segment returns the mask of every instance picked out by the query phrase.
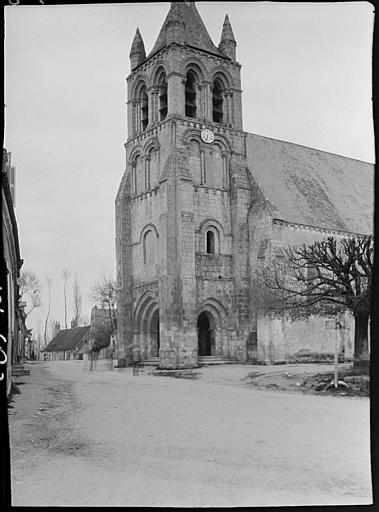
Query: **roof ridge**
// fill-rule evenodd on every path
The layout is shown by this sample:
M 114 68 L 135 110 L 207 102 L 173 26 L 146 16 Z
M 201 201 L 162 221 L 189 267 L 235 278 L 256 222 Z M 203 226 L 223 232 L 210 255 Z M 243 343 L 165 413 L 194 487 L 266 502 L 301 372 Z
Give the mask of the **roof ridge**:
M 371 165 L 375 165 L 375 162 L 371 162 L 352 157 L 351 157 L 330 151 L 325 150 L 311 146 L 307 146 L 304 144 L 302 144 L 272 137 L 266 135 L 262 135 L 250 132 L 244 132 L 248 135 L 252 135 L 256 137 L 268 139 L 279 142 L 283 143 L 297 146 L 308 149 L 321 152 L 321 153 L 325 153 L 343 158 Z

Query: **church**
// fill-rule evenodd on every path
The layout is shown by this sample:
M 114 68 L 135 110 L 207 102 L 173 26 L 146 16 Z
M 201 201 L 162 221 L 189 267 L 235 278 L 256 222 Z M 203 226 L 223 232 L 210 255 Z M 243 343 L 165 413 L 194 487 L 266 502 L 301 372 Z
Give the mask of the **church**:
M 241 64 L 236 60 L 236 42 L 230 21 L 226 14 L 218 47 L 213 43 L 193 1 L 172 2 L 155 44 L 147 55 L 141 34 L 137 28 L 130 52 L 130 73 L 127 79 L 127 116 L 126 167 L 116 198 L 116 246 L 118 301 L 118 357 L 127 364 L 153 359 L 160 368 L 191 368 L 215 356 L 225 361 L 272 363 L 288 361 L 298 353 L 333 352 L 333 332 L 325 330 L 325 320 L 320 318 L 298 321 L 259 316 L 253 307 L 251 281 L 253 271 L 260 262 L 272 256 L 283 247 L 308 243 L 330 236 L 341 237 L 351 234 L 371 234 L 373 229 L 373 164 L 262 136 L 244 132 L 242 120 Z M 344 345 L 345 355 L 353 352 L 353 324 L 347 320 Z

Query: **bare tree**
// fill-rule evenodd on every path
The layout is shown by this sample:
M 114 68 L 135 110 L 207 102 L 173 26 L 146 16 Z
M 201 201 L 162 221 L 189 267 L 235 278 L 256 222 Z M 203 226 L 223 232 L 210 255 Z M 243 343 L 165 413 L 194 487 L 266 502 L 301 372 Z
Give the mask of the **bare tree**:
M 49 321 L 48 325 L 48 329 L 50 329 L 50 339 L 52 339 L 58 334 L 59 330 L 59 323 L 57 320 L 53 319 Z
M 353 314 L 355 322 L 354 351 L 354 367 L 366 366 L 368 362 L 368 324 L 370 313 L 373 255 L 373 236 L 351 236 L 338 241 L 333 237 L 299 247 L 291 247 L 284 251 L 283 255 L 257 271 L 251 285 L 255 292 L 255 308 L 265 311 L 285 311 L 294 316 L 307 316 L 318 313 L 332 314 L 346 310 Z
M 44 344 L 45 348 L 47 344 L 47 332 L 48 322 L 50 314 L 51 304 L 51 289 L 52 279 L 48 276 L 47 275 L 46 279 L 48 287 L 48 310 L 45 322 L 44 335 Z
M 91 302 L 103 308 L 108 310 L 109 322 L 113 330 L 116 328 L 116 281 L 110 273 L 105 271 L 100 271 L 98 279 L 90 289 L 89 292 L 88 297 Z
M 108 311 L 108 317 L 107 321 L 96 321 L 96 325 L 91 325 L 91 339 L 90 356 L 91 362 L 90 369 L 93 370 L 93 361 L 97 356 L 100 349 L 109 345 L 110 340 L 110 336 L 116 328 L 116 281 L 110 272 L 100 271 L 98 279 L 90 289 L 88 296 L 89 300 L 94 304 Z
M 25 312 L 27 317 L 35 308 L 41 307 L 42 303 L 40 295 L 42 288 L 40 281 L 36 274 L 32 271 L 28 269 L 22 269 L 20 274 L 19 287 L 19 292 L 22 300 L 28 302 L 28 308 Z
M 66 290 L 67 282 L 71 275 L 68 269 L 67 268 L 63 268 L 62 271 L 61 276 L 64 280 L 64 303 L 65 313 L 64 315 L 65 329 L 67 329 L 67 299 Z
M 75 275 L 73 286 L 73 306 L 74 314 L 73 318 L 72 323 L 73 326 L 78 327 L 79 323 L 80 323 L 81 313 L 82 298 L 80 289 L 78 281 L 76 276 Z
M 43 347 L 42 346 L 42 322 L 41 318 L 38 318 L 37 325 L 37 360 L 40 360 L 40 356 L 41 348 L 45 348 Z

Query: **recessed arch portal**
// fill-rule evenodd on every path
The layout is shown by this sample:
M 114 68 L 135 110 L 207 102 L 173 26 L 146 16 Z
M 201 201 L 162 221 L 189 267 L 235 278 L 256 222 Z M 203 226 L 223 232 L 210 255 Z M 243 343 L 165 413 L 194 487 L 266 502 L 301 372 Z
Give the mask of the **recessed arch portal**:
M 158 357 L 159 355 L 160 342 L 159 319 L 159 309 L 156 309 L 153 314 L 150 320 L 149 331 L 150 338 L 151 342 L 151 357 Z
M 215 343 L 215 324 L 213 316 L 209 311 L 203 311 L 199 314 L 197 322 L 198 342 L 198 356 L 209 356 L 213 354 Z
M 139 344 L 142 359 L 159 356 L 160 341 L 159 314 L 159 309 L 156 295 L 150 292 L 143 295 L 136 305 L 134 316 L 134 330 L 136 338 L 136 342 Z

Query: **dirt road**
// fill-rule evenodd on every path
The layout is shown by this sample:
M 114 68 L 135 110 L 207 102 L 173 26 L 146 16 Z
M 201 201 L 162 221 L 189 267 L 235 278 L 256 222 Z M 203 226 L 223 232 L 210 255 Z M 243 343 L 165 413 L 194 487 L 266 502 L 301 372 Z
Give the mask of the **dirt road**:
M 134 377 L 131 370 L 84 372 L 81 362 L 39 363 L 31 367 L 31 376 L 18 378 L 24 382 L 10 412 L 12 463 L 12 505 L 18 506 L 245 506 L 339 504 L 371 504 L 369 449 L 369 402 L 367 398 L 305 396 L 300 394 L 252 389 L 241 380 L 253 368 L 241 365 L 215 368 L 202 368 L 198 379 L 182 379 L 142 374 Z

